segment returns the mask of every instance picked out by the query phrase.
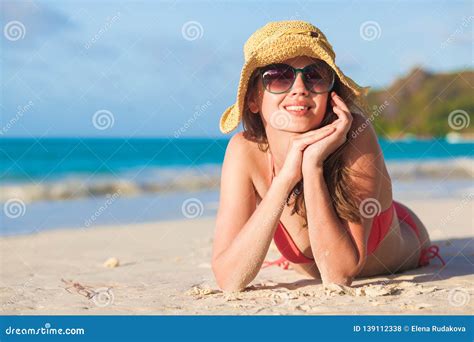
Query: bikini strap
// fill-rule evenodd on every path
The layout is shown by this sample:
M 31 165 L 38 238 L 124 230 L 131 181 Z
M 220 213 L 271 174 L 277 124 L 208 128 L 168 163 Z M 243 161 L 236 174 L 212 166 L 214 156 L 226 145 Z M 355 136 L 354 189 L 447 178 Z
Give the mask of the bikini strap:
M 270 180 L 272 181 L 274 177 L 274 164 L 273 157 L 270 151 L 270 149 L 268 149 L 267 157 L 268 161 L 269 167 Z

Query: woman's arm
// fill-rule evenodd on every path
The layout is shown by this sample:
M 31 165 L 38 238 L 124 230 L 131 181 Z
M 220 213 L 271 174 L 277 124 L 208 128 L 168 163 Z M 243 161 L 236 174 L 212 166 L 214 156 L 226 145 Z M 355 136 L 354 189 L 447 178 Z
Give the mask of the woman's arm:
M 305 182 L 305 202 L 307 214 L 311 247 L 317 265 L 320 271 L 323 282 L 333 282 L 344 285 L 350 285 L 353 279 L 362 269 L 365 263 L 367 254 L 366 249 L 366 243 L 372 227 L 373 218 L 361 216 L 361 223 L 344 221 L 339 218 L 332 204 L 332 199 L 328 191 L 321 166 L 307 170 L 303 175 Z M 383 157 L 373 127 L 367 126 L 355 139 L 350 141 L 344 154 L 344 161 L 356 175 L 363 173 L 363 177 L 352 178 L 353 182 L 357 187 L 358 201 L 369 198 L 378 199 L 382 177 Z M 357 116 L 352 124 L 356 127 L 363 122 L 363 118 Z M 356 189 L 347 189 L 347 191 L 356 191 Z
M 224 290 L 241 290 L 254 279 L 260 269 L 268 250 L 289 193 L 295 184 L 301 180 L 302 176 L 301 167 L 304 149 L 309 145 L 330 135 L 336 129 L 333 127 L 325 127 L 290 138 L 287 155 L 283 167 L 273 181 L 267 192 L 257 208 L 252 178 L 249 171 L 249 166 L 257 162 L 250 157 L 249 148 L 256 148 L 247 142 L 241 133 L 234 136 L 229 143 L 223 165 L 221 181 L 221 194 L 214 245 L 212 266 L 218 285 Z
M 212 266 L 217 283 L 221 289 L 228 291 L 238 291 L 244 289 L 257 275 L 267 253 L 288 194 L 291 189 L 291 183 L 278 176 L 273 181 L 268 191 L 256 209 L 256 200 L 252 181 L 248 169 L 249 162 L 248 153 L 248 145 L 239 133 L 232 138 L 227 149 L 222 171 L 220 202 L 216 225 L 216 229 L 213 249 Z
M 358 268 L 359 260 L 359 254 L 346 228 L 335 212 L 323 175 L 323 171 L 318 169 L 310 174 L 304 174 L 304 193 L 308 224 L 308 230 L 312 252 L 317 266 L 320 272 L 323 283 L 329 283 L 333 282 L 343 285 L 350 285 L 356 269 Z

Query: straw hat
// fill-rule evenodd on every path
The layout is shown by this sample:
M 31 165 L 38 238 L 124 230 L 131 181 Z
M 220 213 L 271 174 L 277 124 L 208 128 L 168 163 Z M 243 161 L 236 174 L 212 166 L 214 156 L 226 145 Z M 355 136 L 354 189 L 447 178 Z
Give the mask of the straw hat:
M 341 81 L 352 93 L 355 102 L 363 107 L 364 102 L 363 98 L 367 93 L 369 87 L 362 87 L 358 85 L 350 78 L 344 75 L 340 69 L 336 66 L 335 61 L 336 56 L 330 44 L 324 34 L 315 26 L 307 22 L 294 20 L 296 21 L 285 21 L 271 22 L 256 31 L 247 41 L 244 46 L 244 64 L 241 73 L 238 89 L 236 103 L 229 107 L 222 115 L 220 121 L 220 130 L 224 133 L 228 133 L 236 128 L 241 120 L 244 109 L 244 103 L 250 77 L 256 69 L 274 63 L 282 62 L 288 59 L 303 55 L 323 60 L 333 69 Z

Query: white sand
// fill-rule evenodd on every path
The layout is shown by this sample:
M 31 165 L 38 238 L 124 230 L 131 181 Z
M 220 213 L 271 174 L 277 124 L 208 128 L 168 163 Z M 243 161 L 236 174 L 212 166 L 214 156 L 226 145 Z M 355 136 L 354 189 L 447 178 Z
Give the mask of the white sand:
M 351 288 L 325 288 L 317 281 L 303 278 L 297 273 L 274 267 L 262 270 L 246 291 L 234 294 L 223 293 L 216 287 L 210 266 L 211 247 L 214 224 L 213 218 L 97 228 L 84 230 L 63 229 L 34 235 L 0 238 L 1 262 L 1 289 L 0 293 L 2 314 L 262 314 L 470 314 L 474 313 L 473 268 L 474 255 L 473 236 L 473 201 L 436 200 L 404 202 L 416 212 L 429 228 L 432 237 L 440 246 L 447 265 L 443 269 L 436 260 L 430 266 L 396 275 L 356 280 Z M 111 256 L 121 261 L 118 267 L 108 268 L 103 265 Z M 279 255 L 273 248 L 267 259 L 276 259 Z

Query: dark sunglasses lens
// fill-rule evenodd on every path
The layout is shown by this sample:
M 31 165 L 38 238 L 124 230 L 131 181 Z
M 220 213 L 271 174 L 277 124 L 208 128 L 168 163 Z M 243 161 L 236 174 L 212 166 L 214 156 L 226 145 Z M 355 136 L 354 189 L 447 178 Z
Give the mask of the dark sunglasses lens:
M 304 76 L 305 82 L 307 87 L 310 91 L 318 93 L 322 93 L 330 91 L 334 81 L 334 72 L 328 67 L 321 65 L 316 64 L 308 66 L 304 69 Z
M 291 67 L 284 65 L 275 65 L 268 68 L 263 72 L 262 77 L 263 82 L 265 87 L 267 91 L 274 93 L 280 93 L 288 91 L 291 87 L 294 81 L 295 77 L 294 71 Z

